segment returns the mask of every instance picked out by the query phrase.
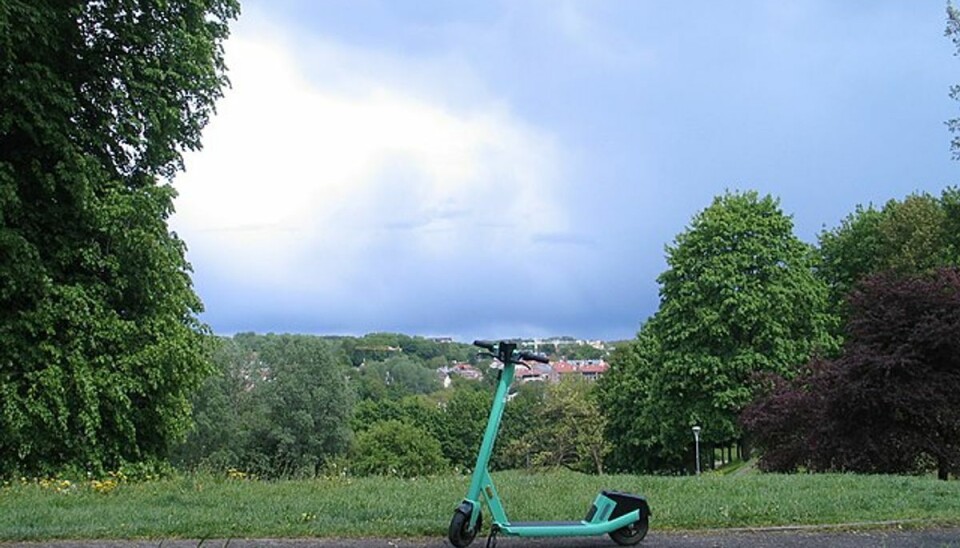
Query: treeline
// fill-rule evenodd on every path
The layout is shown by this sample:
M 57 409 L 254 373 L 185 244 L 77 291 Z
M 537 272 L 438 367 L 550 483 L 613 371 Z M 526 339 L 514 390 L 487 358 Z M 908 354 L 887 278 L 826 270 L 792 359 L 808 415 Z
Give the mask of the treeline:
M 205 383 L 194 399 L 195 427 L 173 453 L 173 464 L 184 469 L 240 470 L 263 477 L 304 476 L 335 473 L 411 476 L 454 470 L 468 470 L 473 466 L 491 403 L 496 373 L 477 361 L 476 347 L 457 343 L 440 343 L 419 337 L 379 333 L 360 338 L 240 334 L 229 338 L 216 338 L 212 357 L 218 372 Z M 601 471 L 609 445 L 603 437 L 604 423 L 588 382 L 571 380 L 554 385 L 528 384 L 517 387 L 506 412 L 493 468 L 560 466 L 586 471 Z M 453 362 L 472 362 L 486 373 L 481 381 L 453 377 L 451 386 L 444 390 L 435 369 Z
M 751 192 L 723 194 L 697 216 L 667 249 L 668 268 L 659 278 L 661 307 L 641 328 L 635 341 L 620 347 L 611 360 L 611 370 L 600 384 L 603 408 L 621 410 L 609 415 L 607 434 L 614 448 L 609 461 L 618 469 L 640 472 L 681 473 L 695 468 L 692 426 L 701 426 L 704 447 L 737 447 L 746 454 L 758 448 L 761 468 L 772 470 L 844 470 L 870 472 L 921 472 L 935 468 L 942 479 L 960 467 L 960 293 L 957 266 L 960 262 L 960 191 L 949 187 L 938 197 L 920 193 L 886 203 L 882 208 L 859 207 L 835 228 L 821 232 L 817 247 L 800 242 L 776 199 Z M 702 451 L 704 467 L 712 465 L 712 451 Z
M 597 382 L 530 383 L 518 385 L 507 408 L 492 467 L 500 469 L 559 465 L 587 472 L 686 473 L 696 468 L 692 426 L 701 426 L 701 467 L 713 466 L 715 448 L 736 448 L 746 456 L 756 451 L 761 469 L 914 473 L 935 470 L 945 479 L 960 463 L 960 190 L 948 187 L 938 196 L 914 194 L 879 207 L 858 207 L 835 228 L 822 231 L 815 246 L 799 240 L 776 198 L 751 192 L 727 192 L 698 214 L 667 249 L 667 270 L 659 276 L 661 302 L 657 312 L 641 326 L 636 339 L 616 346 L 608 373 Z M 495 376 L 470 345 L 391 334 L 374 334 L 359 338 L 245 334 L 218 339 L 214 359 L 218 374 L 208 380 L 193 402 L 196 427 L 176 453 L 175 463 L 183 467 L 235 468 L 264 476 L 329 473 L 417 475 L 472 467 L 491 403 Z M 454 376 L 452 388 L 443 389 L 436 368 L 456 362 L 471 362 L 486 375 L 476 382 Z

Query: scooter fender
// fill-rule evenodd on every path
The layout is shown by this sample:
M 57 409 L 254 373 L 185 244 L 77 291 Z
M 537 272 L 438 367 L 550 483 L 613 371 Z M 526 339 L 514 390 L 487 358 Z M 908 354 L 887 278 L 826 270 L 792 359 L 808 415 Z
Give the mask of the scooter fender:
M 639 511 L 640 518 L 649 517 L 651 513 L 650 509 L 645 497 L 624 492 L 605 490 L 601 494 L 615 503 L 615 507 L 610 517 L 615 518 L 623 515 L 635 510 Z
M 473 530 L 477 527 L 480 511 L 480 505 L 474 501 L 468 499 L 464 499 L 461 504 L 457 507 L 456 511 L 468 516 L 470 516 L 470 529 Z

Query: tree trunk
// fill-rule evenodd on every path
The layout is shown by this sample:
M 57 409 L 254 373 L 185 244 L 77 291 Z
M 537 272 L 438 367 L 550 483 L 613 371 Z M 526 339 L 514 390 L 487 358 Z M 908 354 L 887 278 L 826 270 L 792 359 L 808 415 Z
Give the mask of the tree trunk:
M 946 459 L 942 457 L 938 457 L 938 470 L 937 475 L 938 479 L 944 481 L 948 480 L 949 476 L 949 469 L 948 464 Z
M 597 450 L 594 446 L 591 451 L 595 462 L 597 473 L 599 475 L 603 475 L 603 461 L 602 452 Z

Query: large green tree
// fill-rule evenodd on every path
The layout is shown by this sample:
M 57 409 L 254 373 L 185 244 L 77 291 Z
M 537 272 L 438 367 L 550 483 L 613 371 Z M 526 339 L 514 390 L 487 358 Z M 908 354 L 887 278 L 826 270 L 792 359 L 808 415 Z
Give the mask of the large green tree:
M 831 308 L 845 317 L 844 301 L 856 283 L 872 274 L 880 272 L 893 272 L 900 275 L 911 275 L 930 271 L 938 267 L 958 264 L 960 257 L 960 190 L 951 187 L 944 190 L 939 198 L 923 193 L 909 195 L 902 200 L 890 200 L 880 209 L 859 206 L 834 229 L 823 231 L 819 237 L 821 259 L 818 268 L 819 277 L 829 285 Z
M 39 473 L 66 466 L 98 469 L 129 461 L 161 457 L 189 423 L 189 394 L 208 372 L 203 347 L 203 327 L 196 317 L 202 306 L 192 289 L 182 241 L 167 229 L 175 193 L 168 181 L 181 166 L 181 152 L 200 147 L 200 135 L 226 82 L 221 45 L 239 8 L 235 0 L 169 0 L 61 2 L 46 0 L 5 0 L 0 8 L 0 352 L 0 473 Z
M 645 326 L 633 348 L 620 353 L 604 383 L 605 407 L 611 414 L 632 413 L 639 419 L 630 423 L 611 416 L 609 431 L 616 443 L 654 453 L 632 462 L 655 464 L 658 469 L 675 470 L 692 463 L 693 443 L 690 426 L 701 425 L 704 445 L 732 443 L 742 437 L 736 416 L 753 399 L 753 375 L 762 372 L 776 372 L 789 376 L 815 352 L 832 350 L 836 345 L 829 331 L 835 319 L 826 312 L 827 287 L 814 276 L 814 250 L 794 236 L 791 218 L 782 212 L 776 199 L 752 192 L 727 192 L 694 217 L 690 226 L 667 249 L 668 269 L 659 277 L 661 304 L 654 318 Z M 623 462 L 631 462 L 620 450 L 613 455 Z

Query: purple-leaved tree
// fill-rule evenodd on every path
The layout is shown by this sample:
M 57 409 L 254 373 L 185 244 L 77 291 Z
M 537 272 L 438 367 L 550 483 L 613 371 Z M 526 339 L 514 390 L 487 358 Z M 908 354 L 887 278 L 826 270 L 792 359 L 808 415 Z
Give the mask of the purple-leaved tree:
M 759 465 L 766 470 L 788 471 L 803 468 L 820 471 L 837 470 L 878 473 L 913 473 L 935 468 L 941 480 L 960 467 L 960 269 L 953 267 L 913 276 L 882 273 L 863 280 L 850 295 L 849 338 L 839 359 L 811 362 L 805 374 L 790 383 L 780 378 L 768 378 L 768 394 L 747 408 L 741 416 L 743 426 L 763 452 Z

